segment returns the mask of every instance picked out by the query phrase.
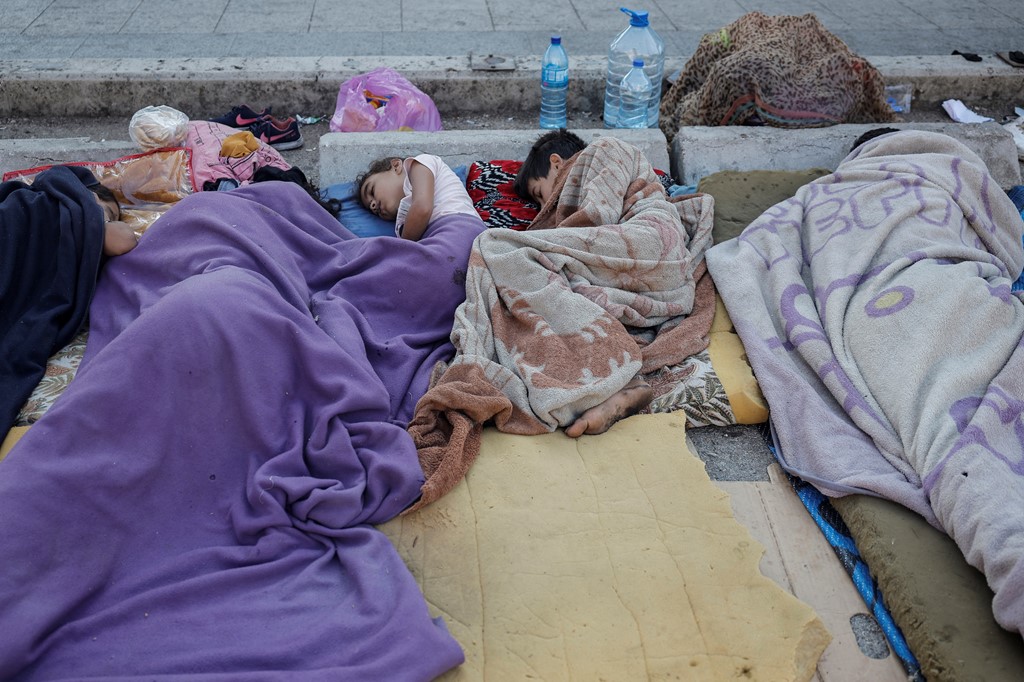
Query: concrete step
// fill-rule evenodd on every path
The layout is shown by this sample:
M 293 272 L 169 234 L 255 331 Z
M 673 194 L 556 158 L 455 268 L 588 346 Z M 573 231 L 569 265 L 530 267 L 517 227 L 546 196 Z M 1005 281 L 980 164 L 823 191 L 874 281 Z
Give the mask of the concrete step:
M 366 171 L 370 161 L 389 156 L 407 157 L 423 153 L 440 155 L 451 167 L 498 159 L 524 159 L 532 144 L 542 132 L 537 130 L 493 130 L 483 131 L 458 130 L 430 132 L 337 133 L 321 135 L 319 150 L 319 178 L 322 186 L 354 180 L 357 175 Z M 573 129 L 587 144 L 600 136 L 610 135 L 628 142 L 641 149 L 655 168 L 669 172 L 671 163 L 667 141 L 663 133 L 656 129 L 631 130 L 619 129 Z
M 274 104 L 282 110 L 334 112 L 339 86 L 347 79 L 380 66 L 389 66 L 404 75 L 432 98 L 443 116 L 495 112 L 535 116 L 539 106 L 540 57 L 473 55 L 450 57 L 354 57 L 119 59 L 0 60 L 0 116 L 129 116 L 144 105 L 165 104 L 204 118 L 219 115 L 241 102 Z M 954 97 L 968 103 L 1024 103 L 1024 69 L 1014 68 L 994 57 L 974 63 L 952 55 L 931 56 L 867 57 L 888 83 L 913 85 L 915 102 L 923 106 Z M 606 61 L 605 55 L 571 56 L 569 110 L 599 113 L 603 107 Z M 666 74 L 673 74 L 685 66 L 686 57 L 666 59 Z M 487 65 L 500 58 L 507 70 L 493 70 Z
M 83 161 L 88 162 L 101 162 L 140 152 L 139 148 L 131 140 L 115 141 L 95 141 L 87 137 L 69 138 L 15 139 L 0 139 L 0 175 L 7 172 L 55 164 Z
M 706 175 L 721 170 L 795 170 L 811 168 L 835 168 L 861 133 L 878 126 L 871 124 L 845 124 L 822 128 L 792 130 L 764 127 L 683 127 L 669 145 L 660 130 L 574 129 L 587 143 L 602 135 L 613 135 L 641 148 L 655 167 L 669 172 L 680 184 L 693 185 Z M 308 143 L 312 149 L 302 151 L 305 161 L 290 160 L 304 169 L 322 187 L 355 179 L 375 159 L 390 155 L 404 156 L 426 153 L 438 154 L 453 166 L 494 159 L 523 159 L 534 140 L 542 133 L 536 129 L 494 129 L 490 130 L 451 130 L 434 132 L 326 133 Z M 128 140 L 94 140 L 78 137 L 54 139 L 0 139 L 0 172 L 74 161 L 105 161 L 140 151 Z M 1004 127 L 995 123 L 971 124 L 922 122 L 890 126 L 938 131 L 959 139 L 982 158 L 1001 187 L 1006 188 L 1023 183 L 1014 139 Z
M 823 128 L 793 130 L 763 127 L 735 126 L 681 128 L 671 143 L 672 175 L 682 184 L 696 184 L 700 178 L 719 170 L 800 170 L 814 168 L 835 169 L 848 153 L 855 140 L 865 132 L 882 126 L 876 124 L 842 124 Z M 885 125 L 892 128 L 927 130 L 946 134 L 961 141 L 984 161 L 993 177 L 1003 189 L 1021 184 L 1021 170 L 1017 148 L 1010 132 L 997 123 L 902 123 Z
M 695 185 L 702 177 L 721 170 L 799 170 L 813 168 L 835 169 L 861 134 L 879 126 L 875 124 L 842 124 L 823 128 L 790 130 L 766 127 L 729 126 L 715 127 L 683 127 L 676 135 L 669 150 L 664 136 L 657 130 L 620 130 L 590 129 L 573 131 L 589 142 L 601 135 L 613 135 L 641 147 L 655 168 L 668 170 L 681 185 Z M 353 180 L 372 160 L 386 156 L 407 156 L 422 153 L 436 153 L 452 166 L 493 159 L 523 159 L 539 132 L 535 130 L 492 130 L 488 131 L 442 131 L 431 133 L 330 133 L 320 137 L 319 164 L 321 185 Z M 929 130 L 946 134 L 960 140 L 986 163 L 995 180 L 1005 189 L 1021 184 L 1021 172 L 1016 146 L 1010 133 L 998 123 L 963 124 L 951 123 L 891 124 L 893 128 Z

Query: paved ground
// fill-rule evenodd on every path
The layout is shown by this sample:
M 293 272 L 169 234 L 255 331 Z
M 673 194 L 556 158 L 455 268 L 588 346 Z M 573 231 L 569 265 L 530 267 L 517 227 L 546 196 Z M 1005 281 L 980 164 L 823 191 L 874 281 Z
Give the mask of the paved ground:
M 181 58 L 279 58 L 287 67 L 290 58 L 402 56 L 432 58 L 494 54 L 539 57 L 553 32 L 560 33 L 572 57 L 605 55 L 611 39 L 628 24 L 620 3 L 603 0 L 377 0 L 371 4 L 358 0 L 174 0 L 0 0 L 0 138 L 88 137 L 94 140 L 127 140 L 127 118 L 11 117 L 2 74 L 17 60 L 18 68 L 53 69 L 46 60 L 102 65 L 108 59 L 171 60 Z M 864 56 L 949 55 L 954 49 L 992 57 L 997 51 L 1024 50 L 1024 6 L 1020 0 L 718 0 L 651 0 L 629 6 L 650 12 L 652 25 L 665 40 L 667 58 L 685 58 L 692 54 L 702 35 L 755 10 L 771 14 L 814 14 L 855 52 Z M 769 456 L 757 429 L 747 427 L 696 429 L 690 435 L 713 478 L 725 480 L 764 479 Z M 444 121 L 447 129 L 533 127 L 536 119 L 497 113 L 463 115 Z M 306 128 L 307 145 L 286 155 L 289 161 L 316 174 L 318 137 L 327 128 L 324 122 Z M 600 127 L 594 111 L 588 120 L 571 120 L 573 127 Z M 990 110 L 975 109 L 998 118 L 1008 112 L 1004 102 Z M 922 120 L 943 120 L 939 111 L 921 112 Z M 1024 93 L 1008 93 L 1007 100 L 1024 105 Z M 300 111 L 306 115 L 329 115 L 331 111 Z
M 371 3 L 357 0 L 124 0 L 4 0 L 0 5 L 0 59 L 146 57 L 203 57 L 412 55 L 417 56 L 465 55 L 472 52 L 518 55 L 541 54 L 552 32 L 560 32 L 570 54 L 604 54 L 611 39 L 626 25 L 628 18 L 617 9 L 624 3 L 597 0 L 377 0 Z M 666 41 L 666 54 L 691 55 L 703 33 L 722 27 L 750 10 L 769 14 L 816 14 L 826 27 L 861 55 L 948 55 L 953 49 L 993 55 L 996 51 L 1024 50 L 1024 4 L 1017 0 L 652 0 L 626 5 L 650 12 L 651 23 Z

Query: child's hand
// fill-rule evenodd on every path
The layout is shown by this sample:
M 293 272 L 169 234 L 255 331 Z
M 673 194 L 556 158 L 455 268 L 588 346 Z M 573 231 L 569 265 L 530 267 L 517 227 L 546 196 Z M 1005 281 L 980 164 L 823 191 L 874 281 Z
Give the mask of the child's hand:
M 110 256 L 115 256 L 124 254 L 136 247 L 138 243 L 138 238 L 132 229 L 127 223 L 120 221 L 110 221 L 105 224 L 104 242 L 103 249 L 105 255 Z

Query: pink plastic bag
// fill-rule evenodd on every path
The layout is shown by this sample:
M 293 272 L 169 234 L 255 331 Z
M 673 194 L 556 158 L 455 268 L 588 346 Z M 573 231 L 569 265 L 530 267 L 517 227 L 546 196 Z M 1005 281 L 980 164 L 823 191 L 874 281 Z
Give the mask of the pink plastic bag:
M 341 84 L 339 91 L 336 108 L 329 127 L 332 132 L 376 132 L 402 130 L 433 131 L 442 130 L 440 115 L 432 100 L 398 72 L 386 67 L 382 67 L 354 77 Z

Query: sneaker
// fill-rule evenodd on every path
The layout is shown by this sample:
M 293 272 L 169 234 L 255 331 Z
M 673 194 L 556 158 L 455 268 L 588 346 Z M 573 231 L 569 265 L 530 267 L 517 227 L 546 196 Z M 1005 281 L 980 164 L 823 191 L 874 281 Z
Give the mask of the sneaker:
M 235 107 L 229 112 L 217 118 L 209 119 L 213 122 L 236 128 L 245 128 L 258 122 L 271 115 L 271 107 L 267 107 L 261 112 L 256 112 L 244 104 Z
M 288 150 L 298 148 L 304 144 L 297 119 L 291 118 L 283 120 L 267 118 L 252 125 L 248 128 L 256 138 L 279 150 Z

